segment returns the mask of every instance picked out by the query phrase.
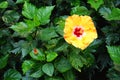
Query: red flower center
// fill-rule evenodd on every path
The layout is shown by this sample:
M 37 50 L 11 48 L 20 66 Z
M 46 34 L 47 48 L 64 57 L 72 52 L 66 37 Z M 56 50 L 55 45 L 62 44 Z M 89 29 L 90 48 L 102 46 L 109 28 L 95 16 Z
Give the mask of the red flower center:
M 36 53 L 37 55 L 38 51 L 35 47 L 34 52 L 35 55 Z
M 84 32 L 83 28 L 79 27 L 75 27 L 74 32 L 73 32 L 75 36 L 80 37 L 82 36 Z

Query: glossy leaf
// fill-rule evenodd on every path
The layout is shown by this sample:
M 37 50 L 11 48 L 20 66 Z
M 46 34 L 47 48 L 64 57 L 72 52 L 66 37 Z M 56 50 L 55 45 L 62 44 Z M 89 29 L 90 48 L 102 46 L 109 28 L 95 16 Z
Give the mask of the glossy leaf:
M 49 41 L 49 40 L 58 36 L 56 32 L 55 33 L 55 28 L 53 27 L 48 27 L 50 28 L 46 28 L 39 31 L 37 35 L 38 35 L 39 39 L 41 39 L 43 41 Z
M 63 44 L 56 47 L 55 51 L 60 52 L 66 50 L 68 48 L 68 44 L 64 43 Z
M 19 3 L 24 3 L 25 1 L 28 2 L 30 1 L 28 0 L 18 0 L 16 1 L 17 5 Z
M 34 66 L 30 75 L 30 76 L 35 78 L 39 78 L 44 74 L 42 70 L 42 65 L 44 64 L 37 63 L 39 64 L 35 64 L 35 66 Z
M 103 17 L 104 18 L 108 20 L 109 15 L 111 14 L 111 10 L 109 8 L 105 7 L 101 7 L 99 10 L 99 12 Z
M 10 69 L 6 71 L 4 75 L 4 80 L 21 80 L 22 76 L 21 75 L 17 70 L 14 69 Z
M 54 72 L 54 67 L 52 63 L 47 63 L 42 66 L 42 71 L 49 76 L 52 76 Z
M 36 48 L 34 49 L 30 52 L 30 55 L 33 59 L 43 61 L 45 60 L 45 54 L 43 52 L 38 49 L 36 49 Z M 37 51 L 35 52 L 35 50 Z M 37 52 L 37 53 L 36 53 Z
M 90 15 L 90 11 L 88 11 L 88 9 L 86 7 L 82 6 L 77 6 L 72 8 L 71 15 L 75 14 L 80 15 Z
M 45 80 L 65 80 L 60 77 L 46 77 Z
M 44 7 L 39 8 L 38 12 L 37 10 L 37 16 L 36 16 L 39 20 L 41 25 L 43 25 L 47 24 L 50 20 L 50 16 L 52 12 L 52 11 L 54 8 L 54 6 L 48 6 Z
M 7 62 L 9 55 L 4 55 L 6 56 L 2 56 L 0 59 L 0 69 L 4 68 L 7 64 Z
M 61 58 L 55 61 L 55 67 L 58 71 L 62 73 L 67 71 L 71 69 L 72 67 L 70 63 L 65 57 L 61 57 Z
M 4 1 L 0 3 L 0 8 L 7 8 L 8 6 L 8 2 L 6 1 Z
M 25 60 L 22 64 L 22 70 L 24 74 L 32 68 L 35 63 L 33 61 L 29 60 Z
M 120 20 L 120 15 L 119 17 L 120 13 L 120 9 L 118 8 L 114 8 L 110 10 L 109 8 L 103 7 L 101 8 L 100 8 L 99 12 L 105 19 L 110 21 L 113 20 Z
M 24 16 L 29 19 L 33 19 L 35 15 L 37 12 L 37 8 L 33 5 L 27 2 L 25 2 L 23 6 L 23 8 L 22 12 L 23 16 Z
M 5 23 L 10 24 L 12 24 L 18 21 L 20 17 L 19 13 L 13 10 L 7 10 L 2 17 L 2 19 Z
M 46 57 L 47 58 L 47 62 L 50 62 L 54 60 L 58 55 L 57 53 L 53 52 L 49 52 Z
M 111 13 L 108 18 L 108 20 L 120 20 L 120 9 L 118 8 L 113 8 L 111 11 Z
M 59 33 L 62 37 L 64 33 L 63 31 L 65 24 L 65 18 L 66 20 L 67 16 L 61 16 L 60 18 L 56 18 L 54 21 L 58 26 L 55 28 L 58 34 Z
M 110 56 L 114 63 L 115 64 L 116 64 L 120 65 L 120 46 L 107 46 L 107 49 Z
M 70 70 L 64 73 L 63 74 L 63 75 L 65 79 L 66 80 L 75 80 L 75 76 L 74 71 Z
M 22 53 L 21 58 L 25 58 L 23 57 L 27 56 L 27 53 L 28 55 L 31 50 L 32 49 L 31 44 L 27 43 L 29 42 L 24 41 L 21 46 L 21 51 Z M 28 46 L 29 46 L 29 47 L 28 48 Z
M 96 10 L 98 10 L 98 8 L 105 2 L 102 0 L 88 0 L 88 2 L 91 6 L 93 8 Z
M 16 25 L 12 25 L 10 28 L 17 32 L 22 36 L 26 37 L 28 34 L 32 33 L 32 30 L 33 32 L 35 28 L 36 27 L 32 26 L 32 23 L 29 27 L 26 23 L 22 22 L 17 23 Z
M 8 2 L 6 1 L 4 1 L 0 3 L 0 8 L 7 8 L 8 6 Z
M 69 59 L 72 66 L 73 67 L 80 72 L 81 72 L 81 68 L 82 68 L 84 64 L 81 59 L 79 54 L 72 53 L 71 52 L 70 57 Z

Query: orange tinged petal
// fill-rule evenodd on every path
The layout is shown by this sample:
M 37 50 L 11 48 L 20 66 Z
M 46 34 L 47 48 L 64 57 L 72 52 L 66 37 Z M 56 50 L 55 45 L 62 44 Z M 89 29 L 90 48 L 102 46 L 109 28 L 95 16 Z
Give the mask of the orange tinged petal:
M 97 32 L 93 22 L 90 16 L 86 16 L 72 15 L 73 16 L 69 16 L 66 20 L 64 30 L 64 38 L 67 43 L 68 41 L 68 43 L 73 45 L 74 46 L 83 50 L 89 46 L 94 40 L 95 39 L 97 38 Z

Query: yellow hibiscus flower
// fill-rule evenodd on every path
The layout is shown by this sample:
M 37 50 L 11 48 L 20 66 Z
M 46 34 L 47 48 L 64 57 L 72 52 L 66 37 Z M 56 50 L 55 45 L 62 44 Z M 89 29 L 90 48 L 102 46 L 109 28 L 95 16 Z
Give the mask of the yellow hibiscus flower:
M 66 19 L 64 31 L 64 38 L 67 43 L 68 41 L 68 43 L 73 45 L 74 46 L 83 50 L 89 46 L 94 40 L 95 39 L 97 38 L 97 32 L 93 22 L 90 16 L 85 16 L 73 15 L 71 16 L 70 16 Z

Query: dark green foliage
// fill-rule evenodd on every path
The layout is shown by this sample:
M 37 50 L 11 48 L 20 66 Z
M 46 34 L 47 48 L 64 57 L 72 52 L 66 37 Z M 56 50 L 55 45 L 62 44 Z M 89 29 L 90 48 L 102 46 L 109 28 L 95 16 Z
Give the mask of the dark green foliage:
M 120 0 L 1 0 L 0 3 L 0 80 L 81 80 L 116 80 L 120 80 Z M 95 40 L 83 51 L 69 44 L 65 41 L 63 36 L 64 32 L 63 30 L 65 25 L 65 21 L 67 17 L 74 14 L 81 15 L 87 15 L 91 16 L 95 24 L 98 34 L 98 38 Z

